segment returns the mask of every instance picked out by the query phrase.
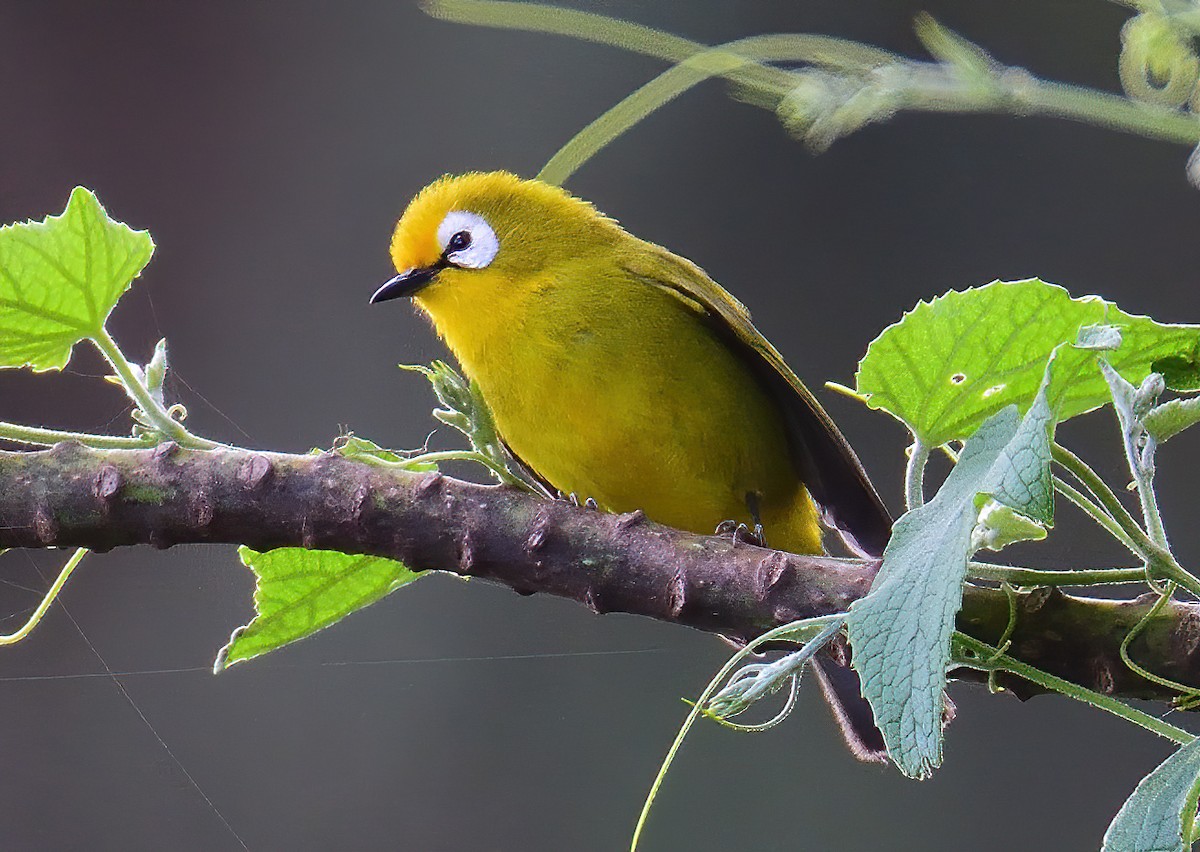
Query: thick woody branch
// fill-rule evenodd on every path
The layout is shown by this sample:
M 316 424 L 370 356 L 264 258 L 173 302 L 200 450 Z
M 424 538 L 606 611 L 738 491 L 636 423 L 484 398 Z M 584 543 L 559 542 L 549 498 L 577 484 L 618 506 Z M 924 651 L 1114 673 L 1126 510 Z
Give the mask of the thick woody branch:
M 524 594 L 541 592 L 573 599 L 596 611 L 639 614 L 745 640 L 787 621 L 842 611 L 868 591 L 877 562 L 786 554 L 731 541 L 728 537 L 699 536 L 651 523 L 639 513 L 611 515 L 498 487 L 463 482 L 437 474 L 407 472 L 327 454 L 302 456 L 234 450 L 190 451 L 168 443 L 146 450 L 95 450 L 68 443 L 40 452 L 0 453 L 0 547 L 85 547 L 100 551 L 136 544 L 237 543 L 261 550 L 292 545 L 401 559 L 414 570 L 441 570 L 493 580 Z M 1119 659 L 1120 641 L 1150 607 L 1151 600 L 1114 601 L 1079 598 L 1041 589 L 1019 595 L 1012 653 L 1031 664 L 1103 692 L 1134 697 L 1169 698 L 1167 691 L 1134 675 Z M 1173 602 L 1150 623 L 1130 651 L 1142 666 L 1183 683 L 1200 685 L 1200 606 Z M 996 642 L 1009 620 L 1009 599 L 998 590 L 968 586 L 959 627 L 983 641 Z

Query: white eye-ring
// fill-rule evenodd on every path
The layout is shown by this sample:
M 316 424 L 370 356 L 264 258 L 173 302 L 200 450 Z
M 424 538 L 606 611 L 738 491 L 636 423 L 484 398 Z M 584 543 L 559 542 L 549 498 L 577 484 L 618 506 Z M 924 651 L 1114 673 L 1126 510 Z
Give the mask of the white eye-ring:
M 499 243 L 494 231 L 480 215 L 467 211 L 450 211 L 438 227 L 437 236 L 439 244 L 443 246 L 445 260 L 454 266 L 472 269 L 484 268 L 490 264 L 498 252 Z

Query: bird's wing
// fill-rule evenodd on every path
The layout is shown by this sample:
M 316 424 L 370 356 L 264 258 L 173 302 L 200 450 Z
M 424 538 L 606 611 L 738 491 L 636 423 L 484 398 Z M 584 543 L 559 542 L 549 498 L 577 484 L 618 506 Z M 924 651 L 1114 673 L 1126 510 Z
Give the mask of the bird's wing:
M 505 438 L 497 433 L 499 441 L 513 466 L 531 482 L 542 488 L 546 495 L 552 498 L 563 493 L 527 463 L 514 451 Z
M 752 323 L 749 310 L 693 263 L 656 245 L 646 243 L 649 251 L 628 252 L 621 259 L 622 267 L 645 283 L 667 290 L 693 310 L 709 319 L 716 331 L 728 340 L 784 414 L 788 429 L 788 437 L 799 476 L 832 525 L 868 555 L 880 556 L 891 534 L 892 519 L 850 445 L 817 400 Z

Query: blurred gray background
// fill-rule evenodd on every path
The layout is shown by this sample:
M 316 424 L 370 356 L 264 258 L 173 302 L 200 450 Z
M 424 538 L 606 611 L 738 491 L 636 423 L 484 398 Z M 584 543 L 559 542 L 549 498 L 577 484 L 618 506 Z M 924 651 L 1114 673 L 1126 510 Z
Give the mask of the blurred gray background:
M 0 2 L 0 222 L 57 214 L 76 183 L 93 188 L 115 217 L 152 231 L 159 250 L 110 325 L 129 355 L 144 361 L 159 336 L 169 337 L 177 396 L 202 434 L 250 446 L 295 451 L 328 445 L 343 426 L 391 447 L 420 446 L 433 425 L 425 380 L 394 367 L 443 355 L 427 326 L 402 304 L 368 308 L 369 293 L 391 273 L 386 250 L 392 224 L 414 191 L 444 172 L 504 167 L 529 176 L 579 128 L 664 67 L 653 60 L 563 38 L 477 29 L 433 21 L 410 2 L 32 3 Z M 250 618 L 252 582 L 230 547 L 185 547 L 90 557 L 31 640 L 0 652 L 0 843 L 5 849 L 222 850 L 277 850 L 613 850 L 625 845 L 646 789 L 692 697 L 729 652 L 710 635 L 449 578 L 429 578 L 307 641 L 214 678 L 207 668 L 232 629 Z M 1200 321 L 1195 274 L 1200 195 L 1184 182 L 1185 149 L 1068 123 L 995 117 L 907 116 L 848 138 L 817 158 L 786 137 L 770 114 L 733 102 L 714 81 L 669 106 L 584 168 L 568 186 L 635 231 L 697 261 L 754 310 L 759 326 L 814 388 L 828 378 L 848 383 L 868 341 L 918 299 L 999 277 L 1039 276 L 1167 321 Z M 669 777 L 646 837 L 646 850 L 1096 849 L 1108 820 L 1142 775 L 1168 754 L 1166 743 L 1060 698 L 1019 701 L 959 685 L 944 769 L 925 784 L 852 761 L 811 687 L 787 723 L 756 737 L 701 725 Z M 1128 12 L 1106 2 L 700 2 L 669 4 L 612 0 L 591 7 L 712 43 L 774 30 L 849 36 L 918 56 L 910 19 L 923 8 L 1009 62 L 1051 77 L 1114 89 L 1118 31 Z M 0 418 L 82 429 L 127 429 L 124 398 L 97 379 L 99 361 L 82 350 L 63 375 L 0 375 Z M 899 500 L 904 435 L 888 418 L 822 392 L 893 507 Z M 1197 449 L 1183 437 L 1161 454 L 1165 512 L 1182 558 L 1194 559 L 1200 539 L 1184 489 Z M 10 553 L 0 557 L 0 628 L 15 627 L 63 556 Z M 1111 564 L 1122 556 L 1067 513 L 1048 544 L 1020 555 L 1032 565 Z M 1115 483 L 1123 482 L 1111 416 L 1102 413 L 1064 430 Z

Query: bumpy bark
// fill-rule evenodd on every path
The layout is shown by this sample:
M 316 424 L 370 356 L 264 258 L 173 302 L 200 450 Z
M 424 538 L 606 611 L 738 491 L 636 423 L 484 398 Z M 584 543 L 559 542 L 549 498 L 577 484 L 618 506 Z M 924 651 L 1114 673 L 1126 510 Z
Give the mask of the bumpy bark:
M 98 551 L 143 543 L 162 548 L 182 543 L 239 543 L 261 550 L 290 545 L 398 558 L 415 570 L 443 570 L 497 581 L 523 594 L 546 593 L 573 599 L 600 613 L 620 610 L 746 640 L 788 620 L 841 611 L 868 590 L 878 565 L 873 561 L 794 555 L 737 543 L 726 537 L 698 536 L 649 522 L 639 513 L 611 515 L 498 487 L 464 482 L 437 474 L 404 472 L 328 454 L 300 456 L 239 450 L 188 451 L 169 443 L 146 450 L 93 450 L 67 443 L 42 452 L 0 453 L 0 547 L 85 546 Z M 1103 692 L 1133 697 L 1169 698 L 1169 692 L 1134 675 L 1119 659 L 1120 641 L 1153 603 L 1147 598 L 1119 601 L 1088 599 L 1042 589 L 1021 593 L 1011 653 L 1034 665 Z M 1200 686 L 1200 606 L 1176 602 L 1163 610 L 1132 646 L 1131 653 L 1146 668 L 1185 683 Z M 971 586 L 966 590 L 959 628 L 985 641 L 996 642 L 1009 620 L 1009 599 L 998 590 Z

